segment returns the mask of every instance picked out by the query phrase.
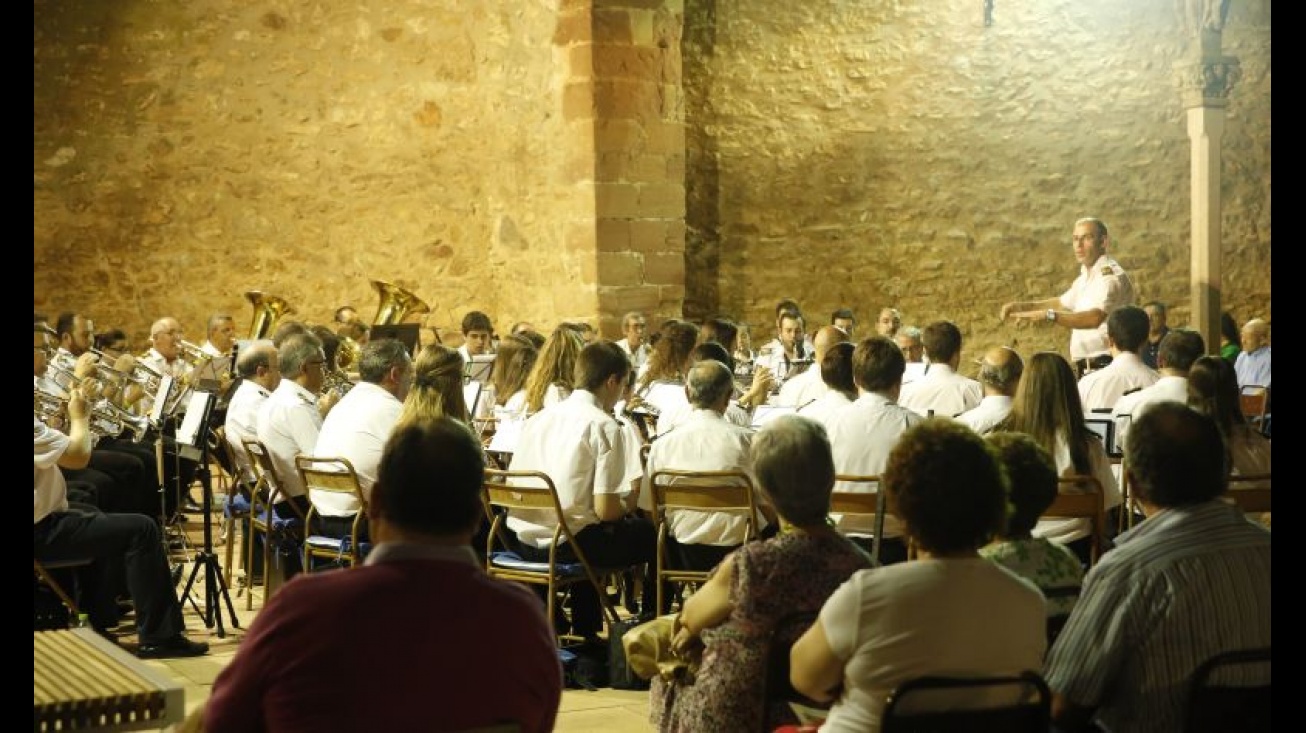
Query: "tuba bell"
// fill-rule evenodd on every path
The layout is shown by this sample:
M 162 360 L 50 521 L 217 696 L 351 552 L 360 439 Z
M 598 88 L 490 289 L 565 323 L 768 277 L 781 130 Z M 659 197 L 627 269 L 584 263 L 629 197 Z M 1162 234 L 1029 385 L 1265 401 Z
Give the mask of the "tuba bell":
M 407 290 L 388 282 L 373 279 L 372 284 L 381 297 L 377 313 L 373 321 L 373 325 L 392 325 L 401 323 L 408 315 L 425 314 L 430 312 L 430 307 L 414 294 Z
M 249 291 L 244 295 L 254 307 L 254 315 L 251 323 L 249 339 L 258 340 L 268 338 L 280 317 L 295 312 L 293 307 L 283 298 L 258 291 Z

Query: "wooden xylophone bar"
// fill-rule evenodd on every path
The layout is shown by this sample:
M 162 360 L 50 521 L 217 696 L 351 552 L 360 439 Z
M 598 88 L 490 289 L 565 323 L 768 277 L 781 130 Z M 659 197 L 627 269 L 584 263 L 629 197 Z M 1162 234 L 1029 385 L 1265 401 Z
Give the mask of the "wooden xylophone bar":
M 119 731 L 162 728 L 181 721 L 184 714 L 184 691 L 178 683 L 160 674 L 89 628 L 34 632 L 34 731 Z

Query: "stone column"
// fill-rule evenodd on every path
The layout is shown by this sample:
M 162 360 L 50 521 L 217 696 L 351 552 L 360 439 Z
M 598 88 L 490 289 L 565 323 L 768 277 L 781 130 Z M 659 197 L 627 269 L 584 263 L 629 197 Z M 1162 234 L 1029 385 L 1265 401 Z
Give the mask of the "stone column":
M 1220 349 L 1221 269 L 1222 246 L 1221 235 L 1221 143 L 1227 97 L 1241 74 L 1237 58 L 1223 56 L 1221 50 L 1221 31 L 1228 2 L 1197 1 L 1187 3 L 1189 29 L 1195 32 L 1198 42 L 1189 59 L 1177 65 L 1183 103 L 1187 111 L 1191 155 L 1190 192 L 1192 225 L 1190 293 L 1193 325 L 1202 335 L 1209 353 L 1218 354 Z
M 680 316 L 684 298 L 685 200 L 685 133 L 680 44 L 684 0 L 596 0 L 563 4 L 583 24 L 568 41 L 571 76 L 563 107 L 569 119 L 592 123 L 595 163 L 590 173 L 594 192 L 596 252 L 595 267 L 585 276 L 598 290 L 600 335 L 610 339 L 621 336 L 621 316 L 628 310 L 644 311 L 655 328 L 661 317 Z

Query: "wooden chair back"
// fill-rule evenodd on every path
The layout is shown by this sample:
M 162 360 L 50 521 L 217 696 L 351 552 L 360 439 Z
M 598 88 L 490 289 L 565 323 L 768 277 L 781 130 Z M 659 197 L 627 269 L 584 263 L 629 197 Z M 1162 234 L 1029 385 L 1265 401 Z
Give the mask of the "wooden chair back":
M 844 483 L 866 487 L 858 490 L 841 489 L 832 492 L 830 514 L 836 514 L 869 517 L 873 518 L 874 526 L 871 557 L 878 567 L 881 563 L 880 546 L 884 530 L 885 518 L 888 513 L 885 495 L 880 490 L 881 477 L 877 475 L 845 475 L 841 474 L 836 476 L 836 487 Z M 917 556 L 914 546 L 909 545 L 908 552 L 909 559 L 913 559 Z
M 483 501 L 491 524 L 485 564 L 488 575 L 501 579 L 545 586 L 547 591 L 546 613 L 551 626 L 554 621 L 556 595 L 574 583 L 587 582 L 592 584 L 600 600 L 600 605 L 610 630 L 620 619 L 599 578 L 607 573 L 591 565 L 567 525 L 555 484 L 548 475 L 539 471 L 487 469 L 482 483 Z M 506 518 L 513 510 L 550 512 L 556 525 L 553 532 L 548 561 L 544 563 L 526 562 L 516 555 L 507 539 L 510 532 L 506 526 Z M 557 560 L 557 549 L 565 540 L 583 571 L 577 574 Z M 496 551 L 496 540 L 503 549 Z
M 343 538 L 326 537 L 313 531 L 313 519 L 318 516 L 316 503 L 311 504 L 306 520 L 306 537 L 304 545 L 304 570 L 312 573 L 314 558 L 326 559 L 341 566 L 352 567 L 359 565 L 363 558 L 363 549 L 360 542 L 359 531 L 366 521 L 367 500 L 362 490 L 352 463 L 347 458 L 297 455 L 295 459 L 295 466 L 310 497 L 314 492 L 339 494 L 352 497 L 360 508 L 354 513 L 347 546 L 342 546 Z
M 1051 506 L 1042 514 L 1043 518 L 1084 518 L 1090 520 L 1091 528 L 1090 540 L 1091 544 L 1090 565 L 1095 565 L 1102 554 L 1106 528 L 1105 493 L 1102 484 L 1095 476 L 1083 474 L 1062 476 L 1058 478 L 1059 491 Z
M 1271 511 L 1271 504 L 1270 473 L 1262 474 L 1234 475 L 1229 477 L 1226 498 L 1234 502 L 1246 513 L 1262 513 Z
M 668 512 L 682 510 L 708 512 L 746 513 L 745 543 L 758 537 L 760 525 L 754 485 L 751 477 L 746 472 L 733 470 L 701 471 L 674 469 L 659 469 L 650 476 L 654 523 L 657 529 L 656 565 L 657 601 L 659 610 L 664 608 L 665 583 L 700 583 L 708 579 L 710 572 L 671 567 L 676 563 L 670 561 L 668 543 L 672 539 Z

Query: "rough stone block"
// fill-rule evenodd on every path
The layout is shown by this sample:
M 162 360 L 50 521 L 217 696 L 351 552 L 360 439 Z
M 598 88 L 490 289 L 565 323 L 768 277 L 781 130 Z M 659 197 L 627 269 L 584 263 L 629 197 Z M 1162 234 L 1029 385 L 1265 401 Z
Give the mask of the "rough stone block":
M 597 250 L 604 252 L 625 252 L 631 250 L 631 221 L 626 219 L 600 218 L 597 221 Z
M 626 286 L 639 285 L 645 282 L 642 262 L 643 256 L 638 254 L 614 252 L 597 252 L 597 262 L 598 282 L 604 285 L 615 286 Z
M 650 284 L 667 285 L 683 285 L 685 274 L 685 259 L 683 253 L 672 253 L 666 254 L 656 253 L 644 254 L 644 277 L 646 282 Z
M 593 10 L 592 38 L 595 42 L 612 43 L 632 43 L 631 13 L 624 9 L 597 9 Z
M 646 184 L 640 185 L 638 202 L 640 213 L 647 217 L 670 218 L 684 217 L 685 208 L 685 193 L 683 185 L 679 183 L 668 183 L 664 184 Z

